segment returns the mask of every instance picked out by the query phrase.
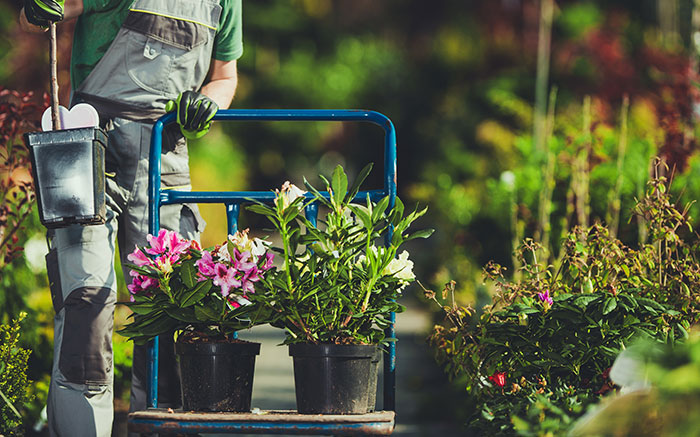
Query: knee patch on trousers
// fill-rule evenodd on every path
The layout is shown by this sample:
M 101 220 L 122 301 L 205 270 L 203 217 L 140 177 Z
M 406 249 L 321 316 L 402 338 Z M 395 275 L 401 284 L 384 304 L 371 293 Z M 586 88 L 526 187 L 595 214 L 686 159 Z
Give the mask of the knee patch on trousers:
M 112 367 L 112 342 L 113 318 L 116 296 L 109 288 L 101 287 L 81 287 L 71 292 L 63 302 L 64 316 L 64 323 L 60 354 L 58 366 L 61 372 L 69 382 L 81 384 L 109 384 Z

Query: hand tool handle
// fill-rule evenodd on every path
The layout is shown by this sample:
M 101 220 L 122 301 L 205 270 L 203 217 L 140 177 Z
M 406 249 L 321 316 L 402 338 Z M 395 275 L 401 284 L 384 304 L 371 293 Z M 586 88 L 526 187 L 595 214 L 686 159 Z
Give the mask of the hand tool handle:
M 57 77 L 57 55 L 56 32 L 56 25 L 53 21 L 49 23 L 50 45 L 50 60 L 51 88 L 51 112 L 52 116 L 53 130 L 61 130 L 61 122 L 59 114 L 58 82 Z

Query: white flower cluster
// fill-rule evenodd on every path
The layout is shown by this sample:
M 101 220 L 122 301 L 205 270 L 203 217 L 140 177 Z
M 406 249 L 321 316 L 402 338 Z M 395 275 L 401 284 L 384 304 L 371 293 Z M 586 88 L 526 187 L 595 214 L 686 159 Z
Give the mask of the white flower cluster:
M 409 253 L 405 250 L 396 258 L 392 259 L 382 272 L 382 276 L 392 276 L 399 280 L 399 291 L 403 290 L 408 285 L 415 280 L 415 275 L 413 271 L 414 263 L 409 258 Z M 383 247 L 372 246 L 371 249 L 375 254 L 384 255 L 386 249 Z M 361 265 L 366 263 L 366 259 L 365 255 L 361 255 L 358 259 L 357 263 Z

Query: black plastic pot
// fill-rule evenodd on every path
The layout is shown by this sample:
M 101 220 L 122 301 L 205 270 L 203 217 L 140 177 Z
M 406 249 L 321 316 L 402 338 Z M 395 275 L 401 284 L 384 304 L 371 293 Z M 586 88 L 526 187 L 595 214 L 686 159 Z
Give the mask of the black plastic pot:
M 240 342 L 233 343 L 197 343 L 177 342 L 175 347 L 179 360 L 184 411 L 237 412 L 250 412 L 255 362 L 255 358 L 260 352 L 260 343 Z
M 106 133 L 98 128 L 79 128 L 74 129 L 29 133 L 25 134 L 25 141 L 30 150 L 34 180 L 38 201 L 40 222 L 48 228 L 57 228 L 75 224 L 97 224 L 104 223 L 106 218 L 105 197 L 105 151 L 108 142 Z
M 382 352 L 381 348 L 377 347 L 374 355 L 371 361 L 370 374 L 368 393 L 368 405 L 367 412 L 374 412 L 376 408 L 377 385 L 379 368 L 383 352 Z
M 293 357 L 297 411 L 302 414 L 363 414 L 368 412 L 369 387 L 371 378 L 372 359 L 375 355 L 376 345 L 297 344 L 290 344 L 288 353 Z

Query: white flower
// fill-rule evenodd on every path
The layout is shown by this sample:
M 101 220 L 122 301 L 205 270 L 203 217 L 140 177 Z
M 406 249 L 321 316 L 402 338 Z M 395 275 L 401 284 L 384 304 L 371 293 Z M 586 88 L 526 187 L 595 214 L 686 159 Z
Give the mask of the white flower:
M 299 197 L 304 197 L 307 191 L 304 191 L 287 181 L 282 185 L 281 190 L 275 190 L 276 197 L 274 201 L 275 205 L 278 205 L 281 201 L 284 210 Z
M 249 229 L 245 229 L 245 230 L 237 232 L 233 235 L 228 236 L 230 242 L 234 244 L 240 252 L 250 252 L 252 256 L 256 259 L 265 254 L 270 243 L 258 238 L 248 238 Z
M 409 253 L 405 250 L 396 258 L 392 259 L 383 272 L 386 275 L 391 275 L 397 278 L 405 285 L 415 280 L 415 276 L 413 270 L 414 263 L 408 259 Z

